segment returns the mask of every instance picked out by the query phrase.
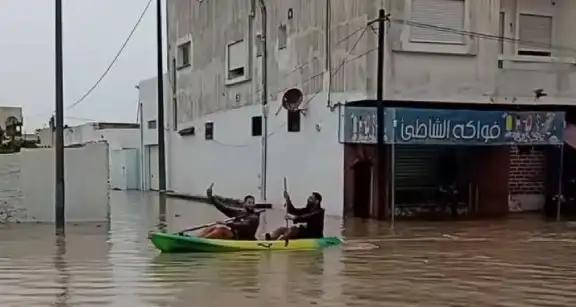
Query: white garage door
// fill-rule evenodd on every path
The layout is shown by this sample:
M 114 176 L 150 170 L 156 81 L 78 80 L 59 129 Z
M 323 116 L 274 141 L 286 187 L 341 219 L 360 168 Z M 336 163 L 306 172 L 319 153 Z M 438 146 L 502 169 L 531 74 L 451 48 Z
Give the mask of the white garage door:
M 159 168 L 158 170 L 159 157 L 158 146 L 150 146 L 149 149 L 149 180 L 148 180 L 150 187 L 151 190 L 159 190 Z

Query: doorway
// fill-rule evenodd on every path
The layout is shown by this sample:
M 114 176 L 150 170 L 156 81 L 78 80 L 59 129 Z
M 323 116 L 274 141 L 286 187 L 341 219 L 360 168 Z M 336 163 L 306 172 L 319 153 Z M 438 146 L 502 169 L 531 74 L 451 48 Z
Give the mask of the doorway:
M 353 167 L 354 179 L 353 209 L 355 217 L 366 218 L 371 218 L 371 207 L 373 196 L 373 165 L 368 161 L 360 161 Z

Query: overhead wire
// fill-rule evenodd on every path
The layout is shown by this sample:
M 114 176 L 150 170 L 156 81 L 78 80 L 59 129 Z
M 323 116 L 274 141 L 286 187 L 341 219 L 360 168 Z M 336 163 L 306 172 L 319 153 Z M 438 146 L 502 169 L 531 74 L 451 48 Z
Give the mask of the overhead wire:
M 540 42 L 523 39 L 515 38 L 492 34 L 458 29 L 435 25 L 403 19 L 391 18 L 390 20 L 395 23 L 404 24 L 415 27 L 422 28 L 444 32 L 458 34 L 465 36 L 470 36 L 478 38 L 500 41 L 512 43 L 518 43 L 523 45 L 545 49 L 561 51 L 567 51 L 576 53 L 576 48 L 547 43 Z
M 100 84 L 106 76 L 111 70 L 114 65 L 121 55 L 134 34 L 136 30 L 141 23 L 144 17 L 152 2 L 152 0 L 149 0 L 129 34 L 123 43 L 113 59 L 104 71 L 93 85 L 78 99 L 73 103 L 67 107 L 67 111 L 75 107 L 84 101 Z

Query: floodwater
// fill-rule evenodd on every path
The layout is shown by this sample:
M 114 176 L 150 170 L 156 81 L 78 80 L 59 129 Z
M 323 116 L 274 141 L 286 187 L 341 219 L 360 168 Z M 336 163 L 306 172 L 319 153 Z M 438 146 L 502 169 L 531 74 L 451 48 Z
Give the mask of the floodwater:
M 308 252 L 293 252 L 160 255 L 147 240 L 147 233 L 159 222 L 156 194 L 133 192 L 112 192 L 111 199 L 112 220 L 110 224 L 68 225 L 66 239 L 55 238 L 52 225 L 0 225 L 0 306 L 273 306 L 277 307 L 292 306 L 576 306 L 576 224 L 545 222 L 536 216 L 519 216 L 503 220 L 451 222 L 415 222 L 397 223 L 393 234 L 388 224 L 374 221 L 327 219 L 327 234 L 344 236 L 347 241 L 344 247 Z M 210 206 L 178 200 L 168 200 L 166 217 L 169 231 L 192 225 L 206 223 L 221 216 Z M 262 225 L 269 230 L 282 223 L 281 212 L 271 211 Z

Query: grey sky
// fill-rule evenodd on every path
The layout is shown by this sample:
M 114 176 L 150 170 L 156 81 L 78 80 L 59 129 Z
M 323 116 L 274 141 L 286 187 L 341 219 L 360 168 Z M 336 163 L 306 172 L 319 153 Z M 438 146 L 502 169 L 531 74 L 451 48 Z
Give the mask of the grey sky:
M 0 105 L 13 106 L 22 106 L 25 120 L 25 129 L 28 133 L 46 124 L 54 108 L 54 0 L 0 0 L 0 85 Z M 89 89 L 110 62 L 140 15 L 148 0 L 63 0 L 64 6 L 63 18 L 65 94 L 65 106 L 70 105 Z M 133 87 L 140 80 L 154 76 L 156 72 L 155 19 L 155 0 L 154 0 L 142 22 L 115 66 L 101 84 L 84 102 L 73 109 L 66 111 L 65 116 L 106 121 L 136 121 L 137 105 L 137 90 Z M 82 122 L 66 117 L 66 124 L 78 124 Z

